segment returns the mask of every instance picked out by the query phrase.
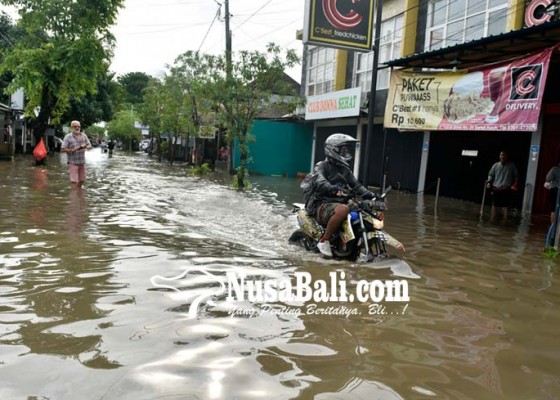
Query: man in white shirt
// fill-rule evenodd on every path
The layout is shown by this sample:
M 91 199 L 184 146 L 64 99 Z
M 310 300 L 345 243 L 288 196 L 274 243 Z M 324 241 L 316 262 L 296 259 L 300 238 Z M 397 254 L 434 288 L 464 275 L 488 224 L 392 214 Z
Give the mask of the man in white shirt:
M 71 132 L 64 137 L 61 149 L 61 152 L 67 154 L 67 161 L 71 185 L 72 189 L 76 189 L 81 188 L 86 179 L 85 160 L 85 151 L 93 148 L 86 134 L 81 132 L 81 126 L 79 121 L 71 121 Z

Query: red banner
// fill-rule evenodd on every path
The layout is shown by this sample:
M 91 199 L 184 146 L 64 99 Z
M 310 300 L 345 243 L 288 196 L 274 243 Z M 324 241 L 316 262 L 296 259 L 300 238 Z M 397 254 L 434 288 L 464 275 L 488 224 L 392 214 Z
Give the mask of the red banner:
M 450 96 L 446 104 L 444 118 L 437 129 L 444 130 L 481 130 L 504 131 L 535 131 L 537 128 L 551 55 L 554 48 L 550 48 L 543 51 L 509 63 L 495 65 L 475 71 L 471 71 L 453 86 Z M 485 113 L 473 115 L 470 119 L 460 121 L 454 120 L 452 108 L 453 104 L 452 98 L 455 91 L 461 92 L 457 84 L 465 84 L 471 78 L 482 79 L 482 84 L 478 99 L 488 102 Z M 467 93 L 456 97 L 458 109 L 471 99 Z
M 555 48 L 553 47 L 526 57 L 505 63 L 482 66 L 475 70 L 461 70 L 454 72 L 411 72 L 398 70 L 392 71 L 384 122 L 384 126 L 404 130 L 535 131 L 537 128 L 551 55 Z

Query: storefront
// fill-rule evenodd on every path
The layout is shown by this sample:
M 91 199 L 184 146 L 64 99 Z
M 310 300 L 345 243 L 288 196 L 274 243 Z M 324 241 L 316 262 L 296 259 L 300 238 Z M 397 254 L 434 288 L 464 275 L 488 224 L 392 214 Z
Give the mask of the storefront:
M 344 133 L 356 138 L 359 142 L 356 148 L 356 153 L 352 164 L 354 175 L 361 180 L 367 145 L 366 136 L 368 119 L 364 100 L 360 88 L 354 88 L 341 91 L 328 93 L 323 95 L 308 97 L 306 112 L 306 120 L 314 123 L 314 135 L 311 170 L 315 163 L 325 158 L 324 149 L 324 143 L 328 136 L 335 133 Z M 421 159 L 421 149 L 423 134 L 418 132 L 402 134 L 396 130 L 384 131 L 381 118 L 375 118 L 372 138 L 374 146 L 368 147 L 373 150 L 369 157 L 368 174 L 370 178 L 367 185 L 379 186 L 385 182 L 386 186 L 391 185 L 396 188 L 412 191 L 416 191 L 419 177 L 419 166 Z M 385 175 L 381 177 L 384 140 L 386 149 L 384 171 Z M 348 103 L 348 96 L 355 100 Z
M 359 87 L 350 89 L 333 92 L 315 96 L 308 96 L 305 111 L 305 120 L 309 122 L 313 122 L 313 142 L 310 171 L 314 164 L 325 158 L 324 149 L 324 143 L 328 136 L 335 133 L 343 133 L 351 136 L 359 140 L 362 135 L 360 122 L 361 90 Z M 354 162 L 353 169 L 356 176 L 358 175 L 359 167 L 359 157 L 353 157 Z M 359 156 L 360 146 L 358 145 L 356 149 L 357 156 Z
M 484 182 L 491 165 L 498 160 L 499 152 L 505 149 L 519 170 L 521 183 L 517 205 L 525 213 L 547 213 L 547 191 L 543 188 L 544 178 L 549 168 L 557 162 L 560 150 L 560 79 L 554 72 L 560 67 L 560 56 L 555 46 L 560 43 L 560 21 L 542 24 L 434 51 L 414 55 L 389 62 L 388 66 L 406 68 L 409 74 L 392 83 L 385 115 L 385 128 L 398 128 L 404 134 L 410 132 L 423 133 L 422 156 L 419 179 L 427 193 L 434 192 L 433 181 L 441 179 L 441 195 L 477 202 L 481 200 Z M 431 121 L 428 113 L 418 113 L 414 106 L 425 104 L 427 94 L 447 97 L 436 101 L 440 103 L 439 120 Z M 434 71 L 448 70 L 447 77 L 438 80 L 439 84 L 451 79 L 449 88 L 435 88 L 436 81 L 433 74 L 447 74 Z M 428 75 L 417 74 L 413 79 L 414 71 L 430 68 Z M 499 80 L 503 92 L 492 91 Z M 550 52 L 549 57 L 543 62 L 538 56 Z M 538 58 L 526 58 L 534 54 Z M 509 102 L 498 99 L 507 98 Z

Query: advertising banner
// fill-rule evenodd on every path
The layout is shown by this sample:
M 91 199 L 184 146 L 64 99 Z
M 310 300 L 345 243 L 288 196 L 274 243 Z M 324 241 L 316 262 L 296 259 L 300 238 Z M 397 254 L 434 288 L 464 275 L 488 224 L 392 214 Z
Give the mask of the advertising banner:
M 384 121 L 384 127 L 412 130 L 476 130 L 499 131 L 535 131 L 537 127 L 549 64 L 553 47 L 526 57 L 505 63 L 486 66 L 476 70 L 449 72 L 412 72 L 392 71 Z
M 306 0 L 303 40 L 304 44 L 310 44 L 320 46 L 345 48 L 360 51 L 371 51 L 372 45 L 373 21 L 373 15 L 374 1 L 353 1 L 321 0 Z
M 305 120 L 313 120 L 339 118 L 354 116 L 358 116 L 360 112 L 361 94 L 361 87 L 326 93 L 322 95 L 312 96 L 308 96 L 305 112 Z

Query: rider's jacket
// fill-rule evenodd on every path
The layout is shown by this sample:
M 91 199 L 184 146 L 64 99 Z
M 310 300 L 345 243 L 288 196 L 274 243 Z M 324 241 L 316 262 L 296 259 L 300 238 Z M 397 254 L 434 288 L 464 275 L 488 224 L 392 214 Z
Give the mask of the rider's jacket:
M 314 167 L 313 178 L 313 189 L 309 198 L 306 202 L 306 210 L 309 214 L 314 216 L 319 205 L 323 203 L 344 203 L 349 200 L 346 198 L 336 196 L 337 191 L 342 190 L 347 192 L 352 189 L 359 197 L 369 191 L 355 178 L 349 167 L 343 164 L 334 162 L 327 158 L 326 160 L 318 162 Z

